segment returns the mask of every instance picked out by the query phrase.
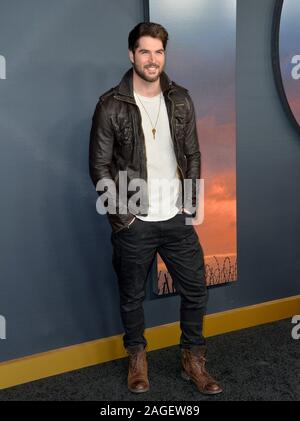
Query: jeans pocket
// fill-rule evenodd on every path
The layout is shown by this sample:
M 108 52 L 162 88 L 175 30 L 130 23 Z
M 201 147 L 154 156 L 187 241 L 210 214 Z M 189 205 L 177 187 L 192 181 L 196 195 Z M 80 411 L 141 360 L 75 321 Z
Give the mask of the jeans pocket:
M 127 227 L 127 229 L 131 229 L 136 223 L 138 218 L 137 219 L 135 215 L 134 217 L 129 223 Z
M 134 231 L 137 224 L 138 219 L 135 215 L 134 218 L 125 226 L 116 232 L 116 234 L 121 234 L 130 232 Z

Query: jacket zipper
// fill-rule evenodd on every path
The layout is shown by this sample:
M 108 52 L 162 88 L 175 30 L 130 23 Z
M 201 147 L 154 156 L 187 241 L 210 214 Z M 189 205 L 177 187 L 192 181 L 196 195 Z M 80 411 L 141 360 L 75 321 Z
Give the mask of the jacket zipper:
M 117 175 L 114 179 L 115 184 L 116 184 L 119 178 L 119 171 Z
M 147 154 L 145 138 L 143 131 L 142 129 L 142 134 L 142 135 L 144 147 L 145 155 L 145 169 L 147 188 L 148 204 L 148 208 L 149 210 L 150 197 L 150 193 L 148 185 L 148 179 L 147 162 Z M 142 119 L 140 111 L 138 106 L 135 104 L 138 110 L 138 113 L 140 121 L 140 127 L 142 128 Z M 136 133 L 135 131 L 136 127 L 134 124 L 134 129 L 135 135 L 136 137 Z
M 147 185 L 148 206 L 149 209 L 150 198 L 150 194 L 148 186 L 148 181 L 147 162 L 147 155 L 145 139 L 144 134 L 143 132 L 142 136 L 144 145 L 145 157 L 145 177 Z M 125 102 L 128 102 L 136 106 L 137 108 L 140 121 L 140 127 L 142 127 L 142 120 L 140 111 L 138 106 L 135 101 L 134 101 L 127 97 L 125 98 L 118 95 L 114 95 L 114 98 Z M 136 127 L 135 124 L 133 126 L 135 138 L 137 139 Z
M 128 102 L 136 106 L 138 111 L 138 113 L 140 120 L 140 127 L 142 127 L 142 123 L 141 122 L 142 120 L 139 108 L 135 101 L 132 100 L 128 97 L 125 98 L 118 95 L 115 95 L 114 98 L 125 102 Z M 148 181 L 147 166 L 147 156 L 145 140 L 144 133 L 143 135 L 143 140 L 145 153 L 146 167 L 146 182 Z M 133 128 L 134 128 L 135 137 L 137 138 L 135 128 L 136 128 L 134 124 Z

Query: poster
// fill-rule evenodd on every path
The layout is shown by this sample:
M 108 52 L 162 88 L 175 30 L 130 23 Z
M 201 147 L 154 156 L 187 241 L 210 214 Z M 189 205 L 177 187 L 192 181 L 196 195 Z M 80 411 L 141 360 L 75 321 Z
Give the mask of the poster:
M 149 19 L 164 26 L 170 35 L 166 52 L 166 72 L 171 79 L 188 89 L 195 105 L 200 150 L 202 157 L 203 201 L 203 222 L 194 226 L 204 251 L 206 279 L 207 285 L 216 285 L 237 280 L 236 203 L 236 130 L 235 85 L 236 25 L 236 0 L 189 0 L 181 2 L 149 0 Z M 176 294 L 171 277 L 163 261 L 158 254 L 157 259 L 156 295 Z

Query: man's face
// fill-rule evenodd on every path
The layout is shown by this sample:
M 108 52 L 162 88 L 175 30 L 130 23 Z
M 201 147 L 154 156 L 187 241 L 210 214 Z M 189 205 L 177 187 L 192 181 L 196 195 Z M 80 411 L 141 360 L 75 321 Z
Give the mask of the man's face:
M 144 36 L 140 38 L 139 37 L 138 46 L 134 53 L 129 50 L 129 58 L 133 65 L 135 71 L 139 77 L 148 82 L 154 82 L 158 80 L 164 68 L 165 64 L 165 53 L 162 42 L 160 39 L 148 36 Z

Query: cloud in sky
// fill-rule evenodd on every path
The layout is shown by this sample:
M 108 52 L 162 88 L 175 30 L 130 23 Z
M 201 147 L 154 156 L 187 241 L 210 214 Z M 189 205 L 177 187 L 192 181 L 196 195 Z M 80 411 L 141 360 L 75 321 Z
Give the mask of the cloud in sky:
M 218 254 L 236 253 L 236 179 L 235 168 L 226 172 L 217 175 L 205 181 L 204 217 L 203 224 L 195 226 L 204 250 L 205 255 Z
M 219 172 L 227 171 L 236 167 L 236 127 L 235 120 L 222 124 L 217 124 L 216 120 L 214 116 L 207 116 L 197 121 L 197 126 L 200 148 L 202 156 L 202 178 L 207 178 L 212 176 Z M 235 114 L 232 110 L 232 116 Z

